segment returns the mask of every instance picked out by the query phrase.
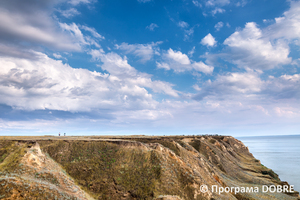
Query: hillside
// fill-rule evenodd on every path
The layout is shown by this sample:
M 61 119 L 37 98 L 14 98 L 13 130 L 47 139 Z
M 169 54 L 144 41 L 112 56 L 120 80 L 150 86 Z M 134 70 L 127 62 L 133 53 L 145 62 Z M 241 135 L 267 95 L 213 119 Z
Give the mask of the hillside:
M 227 192 L 220 193 L 210 191 L 213 185 L 220 187 L 256 187 L 260 188 L 264 185 L 288 185 L 288 183 L 280 181 L 277 174 L 260 163 L 239 140 L 228 136 L 196 136 L 152 137 L 148 136 L 98 137 L 46 137 L 0 137 L 0 199 L 110 199 L 114 200 L 137 199 L 177 200 L 224 199 L 299 199 L 298 193 L 275 193 L 259 191 L 255 192 Z M 209 189 L 205 193 L 200 191 L 200 185 L 207 185 Z

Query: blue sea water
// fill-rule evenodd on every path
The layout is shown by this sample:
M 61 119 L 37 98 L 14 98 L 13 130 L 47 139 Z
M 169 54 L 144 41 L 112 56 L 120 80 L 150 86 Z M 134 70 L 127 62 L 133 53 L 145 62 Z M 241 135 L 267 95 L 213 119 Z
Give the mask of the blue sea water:
M 255 158 L 260 160 L 262 164 L 271 169 L 278 174 L 280 179 L 283 181 L 287 181 L 290 185 L 294 185 L 295 191 L 300 191 L 300 135 L 290 135 L 286 136 L 266 136 L 244 137 L 236 137 L 246 145 Z

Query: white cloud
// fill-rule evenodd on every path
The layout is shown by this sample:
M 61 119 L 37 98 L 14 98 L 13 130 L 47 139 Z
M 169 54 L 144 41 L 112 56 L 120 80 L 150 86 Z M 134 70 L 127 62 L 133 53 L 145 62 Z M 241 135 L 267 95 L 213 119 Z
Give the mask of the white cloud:
M 156 62 L 157 68 L 165 69 L 166 70 L 170 70 L 171 69 L 169 65 L 169 64 L 163 62 L 163 63 Z
M 159 55 L 159 50 L 158 45 L 162 43 L 163 42 L 157 42 L 155 43 L 153 42 L 149 44 L 133 44 L 123 43 L 120 45 L 115 45 L 117 49 L 123 50 L 127 53 L 131 53 L 139 57 L 140 57 L 142 62 L 145 62 L 151 59 L 154 55 L 155 54 Z
M 240 0 L 240 1 L 236 3 L 237 8 L 238 7 L 241 6 L 242 7 L 246 5 L 248 1 L 249 0 Z
M 67 10 L 60 10 L 58 11 L 62 14 L 61 15 L 67 18 L 71 18 L 75 16 L 80 14 L 80 13 L 77 9 L 73 8 L 71 8 Z
M 122 58 L 118 54 L 114 53 L 111 53 L 105 54 L 101 52 L 103 51 L 93 50 L 89 53 L 92 55 L 94 59 L 99 60 L 104 63 L 103 64 L 99 66 L 104 70 L 108 71 L 110 74 L 116 77 L 115 80 L 125 80 L 128 82 L 136 84 L 136 85 L 150 88 L 155 92 L 164 93 L 172 96 L 177 97 L 178 95 L 176 91 L 172 89 L 172 85 L 166 82 L 160 81 L 152 81 L 149 74 L 141 73 L 136 70 L 136 69 L 129 65 L 126 57 Z
M 0 43 L 0 49 L 1 57 L 4 56 L 15 57 L 19 58 L 36 59 L 36 54 L 35 54 L 31 51 L 25 50 L 17 46 L 11 45 L 5 45 Z
M 57 53 L 53 53 L 53 56 L 57 59 L 61 59 L 63 57 L 61 55 Z
M 291 58 L 288 57 L 289 53 L 289 48 L 285 42 L 281 40 L 279 40 L 272 42 L 266 37 L 264 37 L 263 32 L 259 29 L 255 23 L 251 22 L 246 24 L 245 28 L 243 30 L 237 31 L 234 33 L 224 41 L 224 44 L 229 46 L 231 51 L 232 51 L 230 55 L 232 62 L 242 67 L 247 67 L 255 69 L 270 69 L 275 67 L 281 64 L 287 64 L 291 62 Z
M 203 98 L 208 97 L 220 98 L 220 99 L 224 98 L 225 95 L 233 97 L 233 95 L 247 95 L 257 93 L 261 91 L 263 86 L 263 81 L 260 80 L 259 74 L 251 71 L 249 71 L 245 73 L 229 73 L 225 75 L 219 75 L 217 76 L 215 81 L 208 80 L 202 87 L 200 93 L 193 97 L 197 100 L 203 100 Z
M 207 65 L 201 61 L 199 62 L 194 62 L 192 65 L 193 69 L 197 71 L 202 72 L 206 74 L 211 74 L 213 71 L 214 67 Z
M 218 13 L 223 13 L 226 11 L 224 9 L 220 8 L 214 8 L 216 9 L 212 10 L 212 15 L 214 15 Z
M 224 25 L 225 24 L 221 21 L 217 23 L 214 27 L 216 30 L 217 31 L 219 31 Z
M 272 23 L 273 21 L 274 20 L 267 19 L 263 19 L 263 22 L 266 23 Z
M 166 57 L 179 63 L 183 65 L 189 65 L 190 63 L 190 61 L 187 55 L 182 53 L 179 51 L 174 51 L 171 49 L 169 49 L 167 54 L 165 54 Z
M 79 26 L 84 30 L 90 32 L 95 38 L 100 39 L 105 39 L 105 37 L 99 34 L 95 29 L 95 28 L 90 27 L 82 25 L 83 26 Z
M 178 24 L 178 26 L 182 28 L 186 28 L 190 26 L 189 25 L 188 23 L 183 21 L 179 21 Z
M 289 57 L 290 51 L 290 44 L 299 45 L 297 42 L 300 38 L 300 1 L 290 1 L 290 9 L 283 13 L 282 17 L 275 18 L 275 20 L 264 20 L 264 22 L 274 23 L 262 29 L 258 28 L 254 22 L 250 22 L 246 24 L 244 29 L 238 30 L 225 40 L 224 44 L 229 46 L 230 53 L 225 54 L 228 60 L 236 64 L 240 67 L 247 67 L 255 69 L 265 70 L 272 69 L 278 66 L 297 63 L 297 61 Z
M 95 109 L 105 109 L 118 111 L 131 110 L 155 109 L 157 103 L 149 92 L 144 88 L 148 88 L 155 92 L 178 97 L 177 91 L 173 90 L 171 84 L 166 82 L 156 80 L 156 81 L 151 80 L 150 74 L 140 73 L 128 64 L 127 60 L 113 53 L 107 54 L 102 54 L 100 50 L 100 58 L 103 63 L 102 68 L 111 74 L 94 72 L 84 69 L 75 69 L 66 64 L 64 64 L 60 61 L 51 59 L 43 53 L 35 52 L 37 59 L 33 60 L 29 59 L 6 57 L 2 57 L 0 61 L 2 68 L 0 75 L 0 103 L 11 106 L 16 109 L 29 110 L 45 110 L 43 109 L 69 111 L 73 112 L 88 111 Z
M 268 81 L 266 81 L 266 85 L 265 85 L 263 93 L 269 97 L 276 99 L 292 99 L 299 100 L 300 98 L 300 86 L 299 88 L 300 80 L 300 74 L 296 74 L 290 75 L 284 74 L 279 77 L 275 78 L 276 77 L 270 77 Z
M 213 36 L 209 33 L 209 34 L 204 37 L 201 41 L 201 44 L 204 45 L 212 47 L 216 45 L 217 42 Z
M 207 0 L 206 2 L 206 6 L 221 6 L 228 5 L 230 2 L 230 0 Z
M 193 84 L 193 88 L 198 91 L 202 90 L 201 89 L 196 83 L 194 86 Z
M 300 82 L 300 74 L 287 75 L 287 74 L 278 77 L 270 76 L 265 81 L 260 78 L 261 73 L 248 69 L 248 72 L 234 72 L 228 73 L 224 75 L 218 75 L 214 81 L 209 80 L 202 84 L 201 86 L 197 85 L 192 86 L 200 92 L 192 98 L 199 101 L 208 100 L 218 100 L 222 101 L 226 100 L 230 101 L 231 100 L 236 101 L 234 100 L 253 101 L 257 105 L 270 104 L 268 105 L 273 106 L 277 104 L 277 103 L 282 104 L 288 102 L 292 104 L 298 104 L 300 97 L 300 90 L 299 86 Z
M 184 30 L 184 40 L 188 40 L 191 35 L 193 35 L 194 31 L 194 27 L 189 29 Z
M 209 12 L 212 16 L 213 16 L 219 13 L 225 13 L 226 11 L 224 8 L 228 7 L 233 5 L 238 7 L 241 6 L 245 6 L 248 0 L 202 0 L 203 4 L 201 5 L 205 5 L 204 11 L 203 14 L 205 16 L 207 16 Z M 193 2 L 195 5 L 199 2 L 195 4 L 193 0 Z
M 193 56 L 193 55 L 195 51 L 195 46 L 187 53 L 191 56 Z
M 202 8 L 202 4 L 199 2 L 195 0 L 192 1 L 195 6 Z
M 194 70 L 198 72 L 202 72 L 206 74 L 211 74 L 213 71 L 214 67 L 207 65 L 201 61 L 199 62 L 191 61 L 186 54 L 183 54 L 183 53 L 179 51 L 175 51 L 171 49 L 170 49 L 165 53 L 163 55 L 163 62 L 156 62 L 157 68 L 162 68 L 166 70 L 168 70 L 172 69 L 176 72 L 179 72 L 190 71 Z
M 81 4 L 89 4 L 95 1 L 93 0 L 70 0 L 67 2 L 75 6 Z
M 108 90 L 108 83 L 104 80 L 107 75 L 89 71 L 85 69 L 74 69 L 60 61 L 58 61 L 51 59 L 44 54 L 35 52 L 38 58 L 37 60 L 31 60 L 5 57 L 1 59 L 1 65 L 6 65 L 1 72 L 1 80 L 0 89 L 1 103 L 11 106 L 17 109 L 31 110 L 40 109 L 49 109 L 71 111 L 88 111 L 92 108 L 99 107 L 110 103 L 103 101 L 99 101 L 95 104 L 96 98 L 104 97 Z
M 78 26 L 74 23 L 73 23 L 69 25 L 65 23 L 59 23 L 60 27 L 64 30 L 69 32 L 73 37 L 75 39 L 75 43 L 76 42 L 80 45 L 88 45 L 88 43 L 85 39 L 84 36 Z
M 73 40 L 74 43 L 81 47 L 88 45 L 90 46 L 93 45 L 97 47 L 98 48 L 100 48 L 100 46 L 98 43 L 94 38 L 99 39 L 104 39 L 104 37 L 99 34 L 92 28 L 85 26 L 78 26 L 77 24 L 73 23 L 69 25 L 65 23 L 59 23 L 60 27 L 65 31 L 66 31 L 72 36 Z M 80 27 L 84 30 L 85 30 L 89 32 L 93 35 L 93 38 L 89 36 L 83 35 L 79 27 Z
M 300 38 L 300 2 L 298 1 L 291 1 L 290 9 L 284 13 L 282 17 L 275 18 L 275 24 L 271 25 L 267 27 L 264 34 L 271 39 L 275 39 L 282 38 L 290 40 L 298 38 Z
M 18 45 L 25 41 L 33 46 L 38 46 L 43 45 L 52 48 L 66 50 L 73 50 L 77 51 L 80 50 L 80 47 L 72 42 L 68 35 L 64 34 L 56 28 L 54 21 L 47 15 L 47 11 L 41 12 L 36 11 L 30 12 L 25 15 L 19 11 L 9 11 L 5 9 L 0 8 L 0 42 L 14 44 Z
M 143 3 L 150 2 L 152 0 L 137 0 L 138 2 Z
M 188 27 L 190 26 L 187 22 L 183 21 L 179 21 L 177 24 L 177 26 L 181 28 L 184 32 L 184 40 L 188 40 L 194 33 L 194 28 L 195 26 L 199 26 L 198 24 L 190 28 Z
M 145 28 L 151 30 L 149 31 L 154 31 L 154 29 L 159 27 L 157 24 L 153 23 L 150 24 L 150 25 Z

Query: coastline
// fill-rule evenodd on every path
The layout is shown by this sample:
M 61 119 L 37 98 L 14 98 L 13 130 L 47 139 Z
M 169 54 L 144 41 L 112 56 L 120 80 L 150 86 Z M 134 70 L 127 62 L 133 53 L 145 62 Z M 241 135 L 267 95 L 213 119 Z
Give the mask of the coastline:
M 300 140 L 300 135 L 276 135 L 272 136 L 263 136 L 241 137 L 237 138 L 242 141 L 249 149 L 251 153 L 265 165 L 270 168 L 274 170 L 279 176 L 281 180 L 285 180 L 294 185 L 296 190 L 300 190 L 300 177 L 299 173 L 300 173 L 299 169 L 300 159 L 299 153 L 300 151 L 300 147 L 298 147 L 298 143 Z
M 11 189 L 14 197 L 32 195 L 31 191 L 41 190 L 44 195 L 49 195 L 53 189 L 58 197 L 62 195 L 73 197 L 77 195 L 89 196 L 95 199 L 105 199 L 109 197 L 116 199 L 227 199 L 265 199 L 270 197 L 274 199 L 298 199 L 300 193 L 263 191 L 264 186 L 289 187 L 288 182 L 282 182 L 272 170 L 264 166 L 253 156 L 242 142 L 230 136 L 145 136 L 110 136 L 56 137 L 52 136 L 36 137 L 0 137 L 1 151 L 13 152 L 6 156 L 0 165 L 1 176 L 0 183 L 5 185 L 4 190 L 0 190 L 0 195 L 8 195 L 7 190 L 8 186 L 14 188 L 17 184 L 20 190 Z M 48 182 L 49 187 L 40 187 L 36 184 L 29 187 L 25 177 L 31 177 L 34 183 Z M 239 191 L 220 192 L 220 188 L 239 188 Z M 70 191 L 68 187 L 77 188 L 76 193 Z M 30 188 L 27 193 L 22 192 L 25 186 Z M 46 166 L 56 166 L 54 171 Z M 207 186 L 208 190 L 203 192 L 203 185 Z M 67 177 L 72 181 L 66 186 Z M 60 176 L 63 172 L 66 176 Z M 50 177 L 54 177 L 55 183 Z M 23 183 L 18 185 L 17 181 Z

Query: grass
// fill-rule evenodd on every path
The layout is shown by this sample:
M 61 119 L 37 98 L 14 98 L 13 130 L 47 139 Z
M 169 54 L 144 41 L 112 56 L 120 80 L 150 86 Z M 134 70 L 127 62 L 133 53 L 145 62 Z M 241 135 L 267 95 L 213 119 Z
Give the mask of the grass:
M 63 141 L 57 141 L 49 145 L 49 144 L 41 142 L 40 144 L 43 150 L 48 153 L 51 157 L 65 168 L 67 173 L 71 176 L 84 188 L 88 191 L 96 198 L 107 199 L 108 197 L 117 198 L 120 194 L 129 192 L 130 196 L 141 199 L 153 198 L 156 183 L 160 181 L 161 170 L 160 168 L 158 155 L 153 151 L 144 151 L 137 149 L 125 149 L 120 148 L 120 145 L 108 142 L 91 142 L 75 141 L 71 143 Z M 118 188 L 116 192 L 116 187 Z
M 190 200 L 208 199 L 197 190 L 204 183 L 215 184 L 220 183 L 225 187 L 229 184 L 239 181 L 254 184 L 260 184 L 265 181 L 272 181 L 276 184 L 279 180 L 277 174 L 259 163 L 244 147 L 235 147 L 240 144 L 230 137 L 213 137 L 207 136 L 201 137 L 151 137 L 147 138 L 142 136 L 136 138 L 101 140 L 96 139 L 74 140 L 60 139 L 54 140 L 46 138 L 37 141 L 45 154 L 59 164 L 60 175 L 67 175 L 73 178 L 79 186 L 96 199 L 154 199 L 163 195 L 175 195 L 183 199 Z M 16 198 L 27 198 L 32 194 L 32 198 L 51 199 L 73 199 L 58 188 L 67 183 L 59 177 L 45 171 L 37 171 L 35 166 L 29 169 L 19 161 L 32 144 L 32 140 L 22 141 L 0 140 L 0 198 L 7 198 L 13 193 L 19 194 Z M 155 145 L 146 145 L 152 143 L 158 143 L 174 152 L 177 156 L 168 153 Z M 17 177 L 18 173 L 32 176 L 36 182 L 25 181 L 22 177 Z M 237 194 L 236 199 L 253 199 L 251 195 Z M 44 181 L 49 184 L 44 188 L 36 184 Z M 213 194 L 212 198 L 219 199 L 219 195 Z M 4 175 L 9 175 L 7 179 Z
M 1 147 L 0 151 L 2 152 L 1 159 L 2 160 L 0 164 L 0 171 L 5 172 L 10 172 L 12 171 L 19 166 L 19 162 L 21 158 L 25 155 L 27 145 L 23 143 L 24 144 L 18 144 L 17 146 L 16 142 L 11 142 L 1 141 L 0 145 Z
M 180 152 L 178 148 L 175 143 L 177 143 L 174 140 L 170 139 L 148 139 L 144 138 L 142 139 L 137 139 L 135 140 L 140 142 L 147 143 L 158 143 L 169 149 L 174 152 L 177 156 L 180 156 Z

